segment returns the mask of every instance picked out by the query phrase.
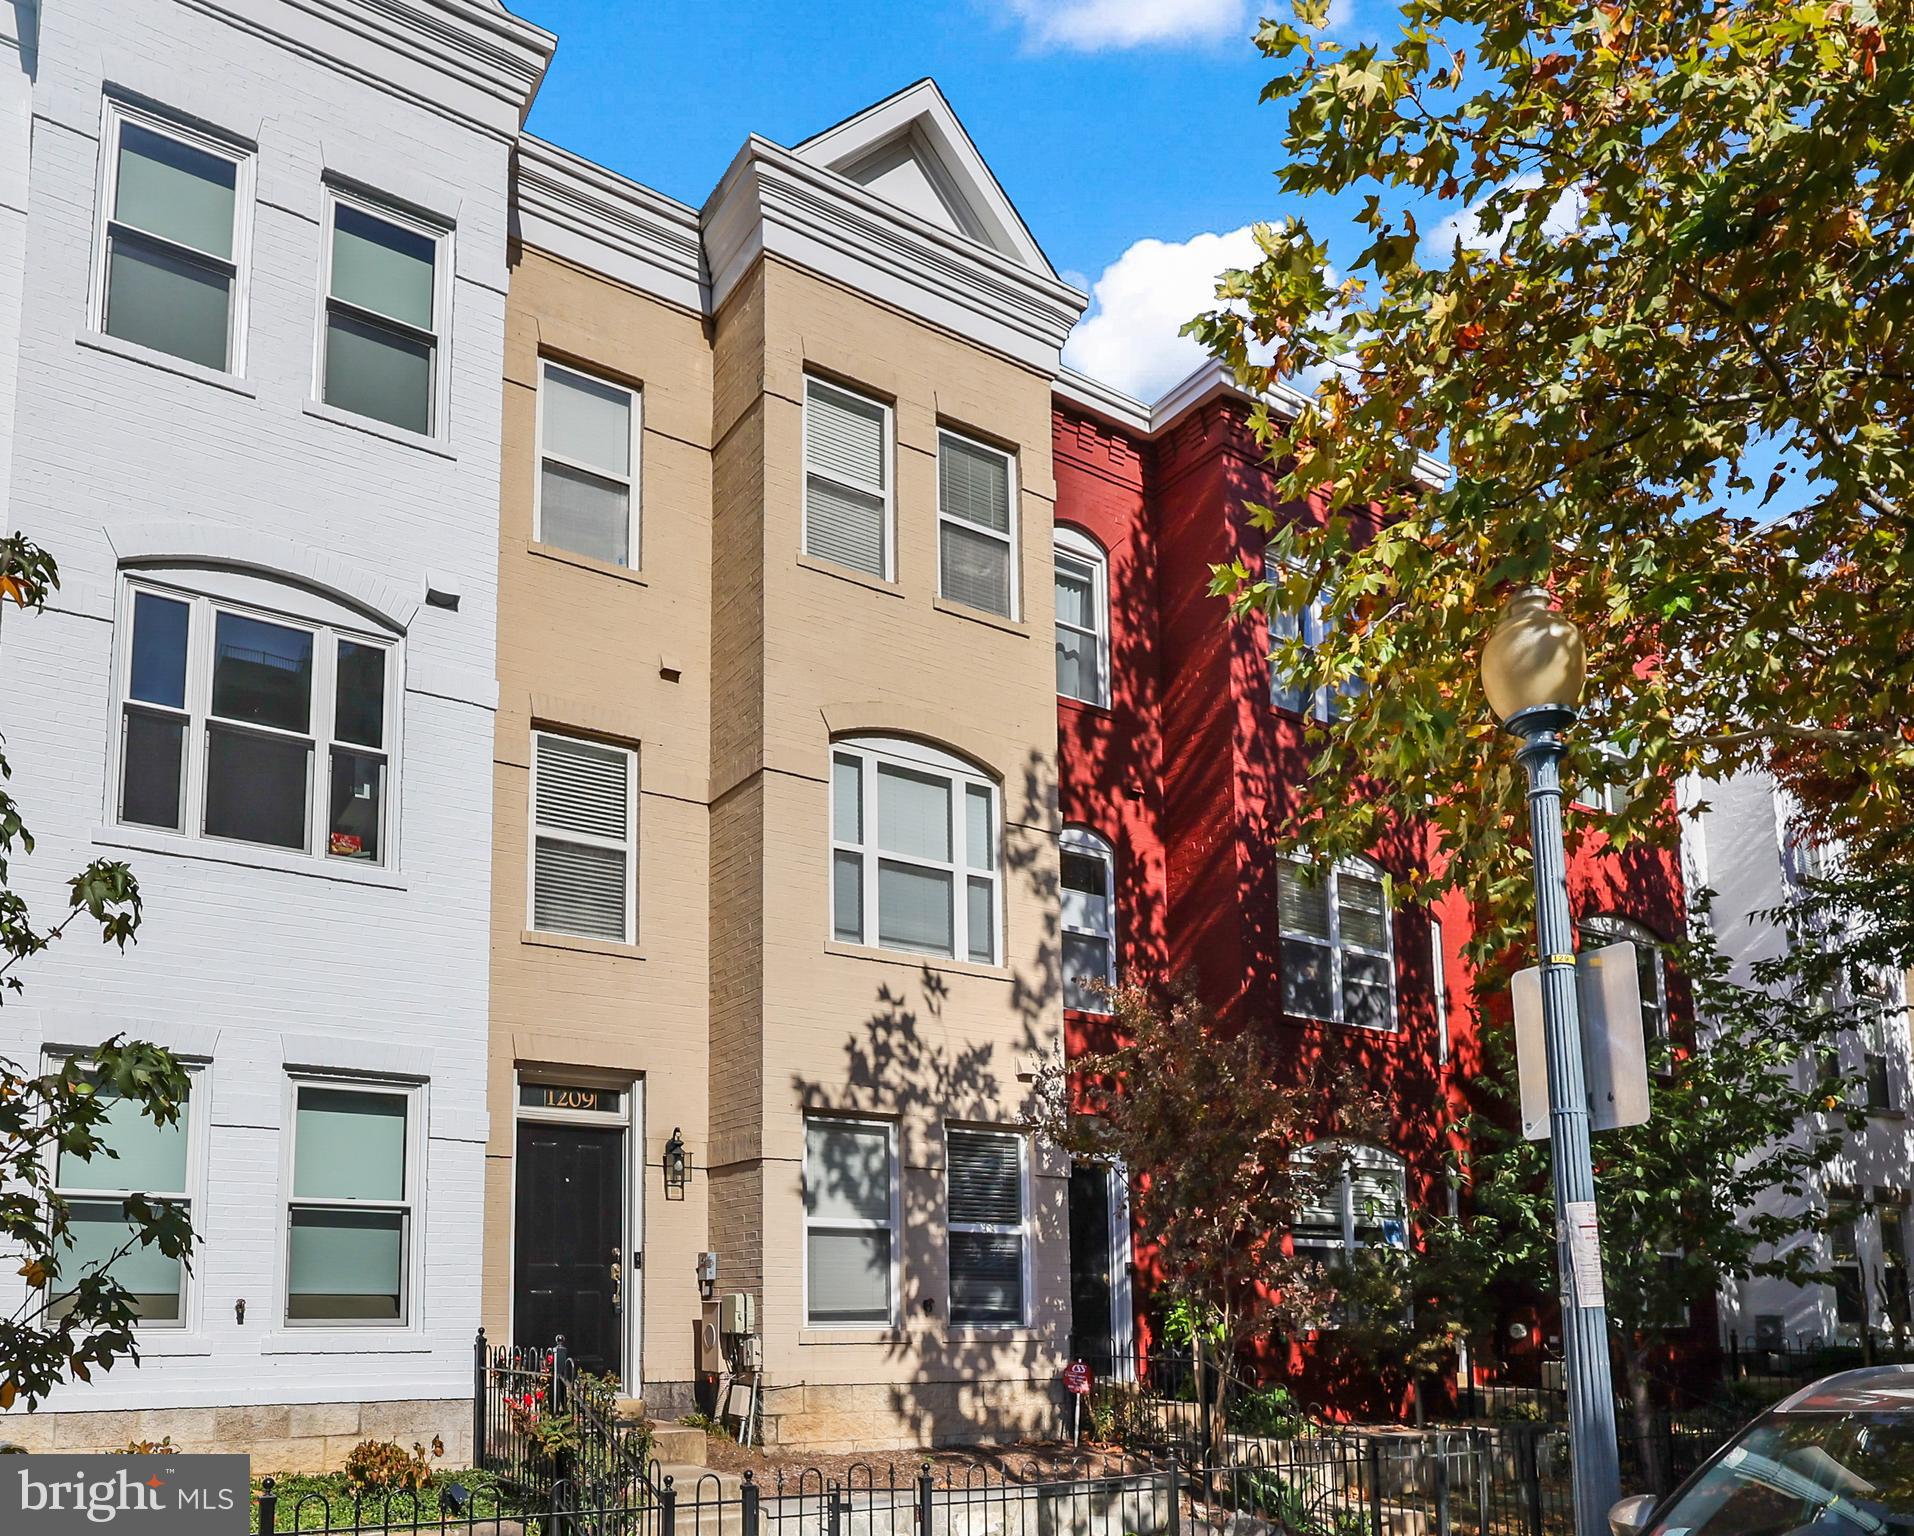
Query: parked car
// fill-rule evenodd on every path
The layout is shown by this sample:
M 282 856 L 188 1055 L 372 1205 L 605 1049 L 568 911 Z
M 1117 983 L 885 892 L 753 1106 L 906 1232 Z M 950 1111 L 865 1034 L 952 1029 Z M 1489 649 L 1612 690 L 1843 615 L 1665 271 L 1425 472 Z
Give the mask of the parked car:
M 1640 1495 L 1620 1500 L 1609 1513 L 1612 1536 L 1899 1536 L 1914 1532 L 1914 1366 L 1888 1366 L 1839 1372 L 1802 1389 L 1760 1415 L 1664 1501 Z

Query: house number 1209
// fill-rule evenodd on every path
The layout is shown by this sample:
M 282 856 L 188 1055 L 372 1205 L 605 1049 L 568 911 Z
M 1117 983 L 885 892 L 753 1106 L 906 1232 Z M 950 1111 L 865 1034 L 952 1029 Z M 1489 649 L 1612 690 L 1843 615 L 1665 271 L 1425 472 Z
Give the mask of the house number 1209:
M 545 1106 L 552 1108 L 594 1110 L 599 1107 L 597 1091 L 583 1088 L 547 1088 L 544 1092 Z

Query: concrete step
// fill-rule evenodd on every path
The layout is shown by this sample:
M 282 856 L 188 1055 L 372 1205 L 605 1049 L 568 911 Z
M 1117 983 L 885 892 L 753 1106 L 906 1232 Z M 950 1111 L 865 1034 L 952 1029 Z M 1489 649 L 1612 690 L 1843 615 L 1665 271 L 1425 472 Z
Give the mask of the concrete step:
M 740 1495 L 742 1477 L 738 1473 L 711 1470 L 702 1461 L 695 1463 L 668 1460 L 661 1456 L 656 1469 L 658 1481 L 670 1476 L 683 1507 L 697 1501 L 736 1500 Z
M 674 1421 L 661 1421 L 652 1424 L 653 1455 L 661 1464 L 684 1465 L 701 1469 L 706 1466 L 708 1459 L 706 1432 L 702 1428 L 684 1425 Z

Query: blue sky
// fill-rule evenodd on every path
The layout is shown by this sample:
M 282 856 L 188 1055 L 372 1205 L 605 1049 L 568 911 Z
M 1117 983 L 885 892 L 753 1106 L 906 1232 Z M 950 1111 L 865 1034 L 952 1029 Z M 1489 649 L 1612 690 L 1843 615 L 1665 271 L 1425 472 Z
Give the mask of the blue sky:
M 804 0 L 718 6 L 603 0 L 508 0 L 514 10 L 560 34 L 559 51 L 530 118 L 532 131 L 695 206 L 703 201 L 749 131 L 791 145 L 926 74 L 935 77 L 1059 272 L 1096 292 L 1098 304 L 1066 355 L 1074 365 L 1147 397 L 1172 384 L 1197 358 L 1175 329 L 1205 303 L 1215 271 L 1249 256 L 1244 226 L 1298 208 L 1278 195 L 1272 173 L 1280 158 L 1281 110 L 1256 101 L 1269 71 L 1249 40 L 1256 12 L 1248 0 Z M 1358 249 L 1343 207 L 1306 210 L 1345 261 Z

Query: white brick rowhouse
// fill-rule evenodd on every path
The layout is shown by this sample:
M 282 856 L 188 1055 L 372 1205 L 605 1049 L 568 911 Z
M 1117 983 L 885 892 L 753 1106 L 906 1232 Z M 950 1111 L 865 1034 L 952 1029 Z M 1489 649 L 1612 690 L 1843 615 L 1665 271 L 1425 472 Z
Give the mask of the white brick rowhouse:
M 0 1439 L 104 1448 L 169 1432 L 288 1460 L 286 1442 L 444 1436 L 454 1461 L 468 1432 L 484 1141 L 501 376 L 511 147 L 553 46 L 550 35 L 480 0 L 52 0 L 5 8 L 18 40 L 0 55 L 0 463 L 7 463 L 6 519 L 57 554 L 64 585 L 44 617 L 7 616 L 0 638 L 7 748 L 39 848 L 15 873 L 41 915 L 63 907 L 65 878 L 95 856 L 128 860 L 148 903 L 139 942 L 124 955 L 77 936 L 26 966 L 27 992 L 0 1011 L 0 1050 L 23 1064 L 86 1048 L 120 1030 L 171 1046 L 197 1069 L 185 1136 L 145 1148 L 138 1184 L 189 1197 L 200 1243 L 184 1284 L 149 1262 L 134 1278 L 155 1314 L 141 1333 L 142 1362 L 0 1420 Z M 61 1170 L 75 1194 L 134 1180 L 82 1167 Z

